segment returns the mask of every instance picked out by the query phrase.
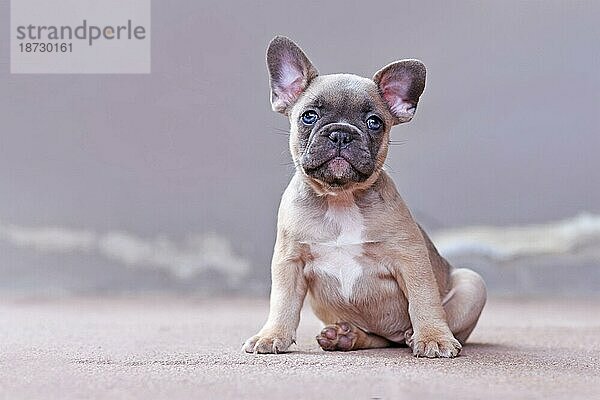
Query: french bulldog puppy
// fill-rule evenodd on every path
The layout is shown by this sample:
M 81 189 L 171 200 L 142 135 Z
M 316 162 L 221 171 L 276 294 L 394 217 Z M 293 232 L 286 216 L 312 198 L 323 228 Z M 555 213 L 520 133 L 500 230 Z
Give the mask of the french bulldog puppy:
M 270 76 L 272 109 L 288 117 L 291 125 L 289 148 L 297 170 L 282 197 L 278 217 L 277 235 L 272 262 L 272 285 L 268 320 L 259 332 L 244 343 L 243 350 L 249 353 L 277 353 L 286 351 L 294 341 L 301 310 L 306 295 L 318 318 L 326 325 L 316 339 L 322 349 L 344 351 L 406 344 L 417 357 L 455 357 L 474 328 L 486 301 L 486 288 L 481 276 L 468 269 L 455 269 L 439 254 L 427 235 L 415 221 L 383 166 L 387 155 L 391 127 L 412 120 L 425 85 L 426 68 L 419 60 L 404 60 L 391 63 L 380 70 L 371 79 L 349 74 L 320 75 L 302 50 L 287 37 L 275 37 L 267 49 L 267 63 Z

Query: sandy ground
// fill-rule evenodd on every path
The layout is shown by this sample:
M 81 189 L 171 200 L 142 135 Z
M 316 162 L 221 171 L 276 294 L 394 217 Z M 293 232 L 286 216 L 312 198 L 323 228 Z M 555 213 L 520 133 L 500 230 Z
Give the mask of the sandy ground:
M 279 355 L 247 355 L 240 352 L 241 343 L 260 327 L 266 315 L 268 304 L 263 300 L 208 300 L 156 297 L 139 298 L 28 300 L 4 300 L 0 306 L 1 336 L 0 351 L 0 398 L 11 399 L 220 399 L 232 398 L 269 399 L 293 398 L 312 399 L 349 399 L 456 398 L 467 399 L 548 398 L 583 399 L 599 398 L 600 389 L 600 300 L 563 300 L 491 299 L 478 326 L 459 359 L 431 360 L 414 358 L 403 348 L 328 354 L 320 350 L 313 339 L 321 326 L 308 310 L 304 313 L 298 335 L 298 343 L 290 353 Z

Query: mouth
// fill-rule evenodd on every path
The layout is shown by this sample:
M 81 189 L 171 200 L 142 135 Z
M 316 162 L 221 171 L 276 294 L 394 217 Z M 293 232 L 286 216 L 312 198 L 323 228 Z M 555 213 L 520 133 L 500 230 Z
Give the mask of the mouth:
M 362 182 L 369 178 L 367 175 L 362 173 L 355 168 L 350 161 L 340 155 L 337 155 L 315 167 L 308 169 L 304 169 L 305 173 L 309 176 L 335 187 L 340 187 L 352 182 Z
M 349 169 L 353 169 L 352 165 L 344 158 L 340 156 L 337 156 L 332 159 L 326 162 L 326 168 L 331 172 L 334 177 L 338 178 L 342 178 L 346 174 Z

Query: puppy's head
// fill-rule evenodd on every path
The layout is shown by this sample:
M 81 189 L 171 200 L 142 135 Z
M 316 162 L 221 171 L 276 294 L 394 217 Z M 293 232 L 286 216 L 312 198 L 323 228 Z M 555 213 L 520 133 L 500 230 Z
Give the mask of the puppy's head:
M 424 90 L 426 70 L 423 64 L 416 60 L 403 60 L 392 63 L 381 69 L 370 79 L 348 74 L 336 74 L 319 76 L 317 70 L 299 47 L 287 38 L 278 36 L 271 41 L 267 53 L 267 63 L 270 76 L 272 110 L 288 115 L 291 124 L 290 149 L 295 164 L 319 193 L 327 193 L 368 187 L 376 180 L 386 158 L 391 127 L 397 124 L 410 121 L 415 113 L 419 97 Z

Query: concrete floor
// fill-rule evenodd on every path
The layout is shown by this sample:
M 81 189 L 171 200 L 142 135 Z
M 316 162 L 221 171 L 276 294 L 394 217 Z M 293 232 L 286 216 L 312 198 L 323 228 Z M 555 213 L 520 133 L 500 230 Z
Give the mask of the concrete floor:
M 0 306 L 0 398 L 11 399 L 228 399 L 272 399 L 291 398 L 314 399 L 453 399 L 555 398 L 580 399 L 600 398 L 600 300 L 563 300 L 491 299 L 475 332 L 459 358 L 439 360 L 417 359 L 403 348 L 328 354 L 320 350 L 313 339 L 321 326 L 308 310 L 304 314 L 298 334 L 298 343 L 289 354 L 254 356 L 240 353 L 241 343 L 259 329 L 266 316 L 268 305 L 265 300 L 205 300 L 146 296 L 142 298 L 103 298 L 4 300 Z

